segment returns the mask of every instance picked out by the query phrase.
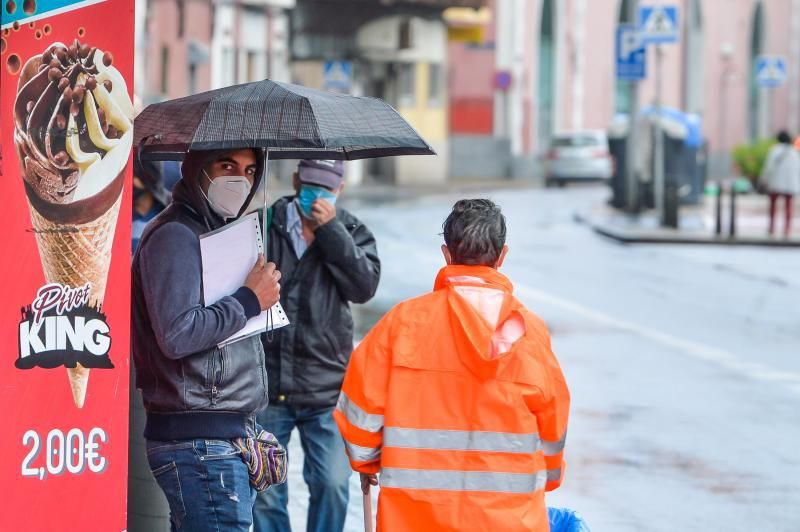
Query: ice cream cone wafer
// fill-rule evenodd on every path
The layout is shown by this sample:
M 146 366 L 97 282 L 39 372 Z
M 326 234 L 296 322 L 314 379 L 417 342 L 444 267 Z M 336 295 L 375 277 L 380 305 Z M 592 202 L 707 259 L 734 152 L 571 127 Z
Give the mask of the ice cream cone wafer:
M 33 205 L 29 204 L 32 223 L 46 280 L 51 283 L 56 283 L 76 287 L 91 283 L 91 292 L 89 304 L 94 307 L 101 308 L 103 302 L 111 258 L 111 251 L 122 195 L 121 193 L 112 206 L 98 218 L 82 224 L 60 224 L 47 219 L 39 213 Z M 78 409 L 83 407 L 88 384 L 89 369 L 78 365 L 74 368 L 67 368 L 74 401 Z
M 90 369 L 82 367 L 78 362 L 75 368 L 67 368 L 68 375 L 74 402 L 78 408 L 82 408 L 84 404 L 88 383 L 89 373 Z
M 32 222 L 46 281 L 76 287 L 91 283 L 90 306 L 99 307 L 103 301 L 111 258 L 111 249 L 122 197 L 121 193 L 110 209 L 94 220 L 80 224 L 62 224 L 49 220 L 40 214 L 33 205 L 29 205 Z

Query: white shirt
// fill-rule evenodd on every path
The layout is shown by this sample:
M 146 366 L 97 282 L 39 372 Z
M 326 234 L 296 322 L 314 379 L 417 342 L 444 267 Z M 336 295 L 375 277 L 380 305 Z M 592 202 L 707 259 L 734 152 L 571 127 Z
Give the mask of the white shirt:
M 299 213 L 299 207 L 296 200 L 288 204 L 286 215 L 287 230 L 290 236 L 291 242 L 298 259 L 300 259 L 309 246 L 303 236 L 303 229 L 301 216 Z

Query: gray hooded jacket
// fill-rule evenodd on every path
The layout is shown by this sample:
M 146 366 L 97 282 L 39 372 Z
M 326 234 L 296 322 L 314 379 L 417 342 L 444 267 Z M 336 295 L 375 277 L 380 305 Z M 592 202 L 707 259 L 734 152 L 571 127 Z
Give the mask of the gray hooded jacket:
M 261 312 L 255 293 L 245 287 L 209 306 L 205 306 L 202 297 L 202 275 L 199 235 L 223 226 L 225 222 L 211 211 L 200 189 L 201 170 L 220 152 L 194 152 L 188 154 L 182 166 L 182 179 L 174 186 L 172 203 L 149 224 L 142 237 L 133 260 L 132 273 L 132 350 L 137 387 L 141 390 L 147 415 L 145 438 L 153 440 L 171 440 L 201 438 L 233 438 L 252 434 L 256 412 L 267 405 L 267 377 L 263 347 L 258 336 L 250 337 L 220 348 L 216 345 L 242 328 L 247 320 Z M 253 191 L 238 216 L 242 215 L 259 184 L 264 161 L 259 158 Z

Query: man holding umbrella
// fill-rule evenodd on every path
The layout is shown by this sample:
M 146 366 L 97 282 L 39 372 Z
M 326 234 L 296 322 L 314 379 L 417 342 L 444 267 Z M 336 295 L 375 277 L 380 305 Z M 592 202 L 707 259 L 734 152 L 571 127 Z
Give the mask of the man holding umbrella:
M 331 417 L 352 346 L 352 320 L 348 304 L 369 300 L 376 290 L 380 269 L 373 236 L 353 215 L 333 205 L 342 185 L 342 163 L 318 162 L 302 165 L 325 179 L 311 178 L 302 167 L 296 181 L 297 197 L 280 199 L 264 219 L 269 228 L 267 257 L 279 264 L 285 284 L 281 301 L 291 324 L 264 338 L 268 354 L 270 407 L 260 421 L 285 444 L 294 425 L 299 428 L 306 452 L 305 477 L 311 488 L 310 530 L 341 531 L 345 517 L 349 468 L 344 460 L 341 439 Z M 199 150 L 253 148 L 273 159 L 298 159 L 309 157 L 350 160 L 403 155 L 434 155 L 434 151 L 394 109 L 378 99 L 331 93 L 265 79 L 259 82 L 219 89 L 149 106 L 135 119 L 134 142 L 146 159 L 162 160 Z M 272 527 L 282 532 L 290 528 L 285 508 L 289 493 L 281 486 L 275 486 L 256 509 L 256 530 Z M 195 321 L 220 332 L 226 329 L 217 322 L 231 313 L 237 316 L 246 308 L 247 295 L 237 293 L 243 301 Z M 195 196 L 190 203 L 193 220 L 202 222 L 211 205 L 221 206 L 207 189 L 208 200 Z M 151 337 L 143 300 L 137 301 L 137 276 L 145 277 L 134 271 L 134 311 L 145 314 L 140 326 L 134 326 L 134 336 Z M 262 385 L 242 386 L 237 369 L 228 367 L 223 373 L 235 376 L 237 395 L 250 388 L 260 393 Z M 211 182 L 199 173 L 184 170 L 184 180 L 192 176 L 191 191 Z M 185 307 L 196 313 L 198 293 L 193 283 L 182 296 L 191 302 Z M 161 333 L 162 345 L 152 346 L 148 354 L 173 345 L 175 338 L 170 330 Z M 181 312 L 164 318 L 169 327 L 186 325 Z M 169 267 L 170 279 L 185 284 L 178 262 Z M 197 256 L 196 243 L 174 251 L 175 256 Z M 168 479 L 176 476 L 168 460 L 157 471 Z M 252 406 L 248 401 L 229 404 L 236 415 Z M 198 347 L 198 338 L 189 331 L 185 344 Z M 147 229 L 141 245 L 147 250 L 147 234 L 156 235 L 160 228 Z M 159 304 L 153 290 L 147 311 Z M 186 388 L 186 398 L 197 398 L 196 388 Z M 261 377 L 262 372 L 255 368 L 244 379 Z M 171 359 L 173 371 L 182 369 L 173 353 Z M 237 362 L 249 361 L 248 354 L 238 353 Z M 167 218 L 161 214 L 154 222 L 158 228 Z M 262 176 L 263 166 L 259 163 L 254 175 Z M 299 225 L 289 217 L 298 214 Z M 162 288 L 171 288 L 168 282 L 158 284 Z M 208 215 L 218 223 L 225 219 Z M 193 225 L 194 239 L 200 229 Z
M 353 324 L 349 302 L 363 303 L 372 298 L 378 286 L 380 266 L 374 237 L 364 224 L 347 211 L 335 205 L 343 186 L 343 162 L 330 160 L 302 160 L 293 176 L 296 195 L 278 200 L 268 212 L 268 257 L 278 265 L 285 281 L 280 301 L 291 324 L 270 334 L 263 335 L 269 374 L 270 405 L 259 416 L 259 423 L 272 432 L 283 446 L 287 446 L 292 430 L 297 426 L 305 454 L 304 477 L 310 492 L 308 531 L 333 532 L 342 530 L 346 515 L 350 471 L 341 436 L 332 417 L 349 357 L 353 348 Z M 287 511 L 288 487 L 284 483 L 258 495 L 254 511 L 255 532 L 291 530 Z
M 248 319 L 273 306 L 279 298 L 280 272 L 260 258 L 240 289 L 206 307 L 202 298 L 202 272 L 199 236 L 234 221 L 245 212 L 262 175 L 264 161 L 259 152 L 243 149 L 221 151 L 193 151 L 186 154 L 182 167 L 182 177 L 173 190 L 173 203 L 147 226 L 134 257 L 132 269 L 132 351 L 136 374 L 136 386 L 141 390 L 147 417 L 144 433 L 150 469 L 169 502 L 172 530 L 211 531 L 249 531 L 255 491 L 250 485 L 248 468 L 232 440 L 256 436 L 256 412 L 267 406 L 267 379 L 263 349 L 258 335 L 218 347 L 221 342 L 244 327 Z

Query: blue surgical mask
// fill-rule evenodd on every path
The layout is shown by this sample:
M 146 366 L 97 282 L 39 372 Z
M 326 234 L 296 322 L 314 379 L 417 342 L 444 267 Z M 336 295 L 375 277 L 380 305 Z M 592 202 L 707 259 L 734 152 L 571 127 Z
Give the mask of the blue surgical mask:
M 335 206 L 337 195 L 324 188 L 310 185 L 302 185 L 297 196 L 297 201 L 303 215 L 310 219 L 312 218 L 311 211 L 312 206 L 315 200 L 319 199 L 323 199 Z

